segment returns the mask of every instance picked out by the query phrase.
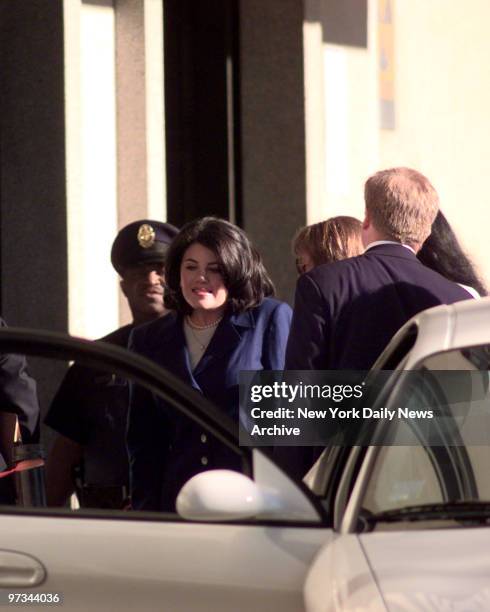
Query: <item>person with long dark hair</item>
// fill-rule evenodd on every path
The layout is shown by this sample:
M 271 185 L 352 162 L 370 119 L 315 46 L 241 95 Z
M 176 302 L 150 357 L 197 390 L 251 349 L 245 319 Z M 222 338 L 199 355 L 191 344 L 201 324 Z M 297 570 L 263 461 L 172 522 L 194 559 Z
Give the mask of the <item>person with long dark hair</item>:
M 280 370 L 284 368 L 285 351 L 292 312 L 288 305 L 272 298 L 274 288 L 257 252 L 241 229 L 223 219 L 207 217 L 189 223 L 183 227 L 167 252 L 165 271 L 165 305 L 174 311 L 160 320 L 135 329 L 130 340 L 130 348 L 162 365 L 200 392 L 237 423 L 239 406 L 238 377 L 241 370 Z M 221 443 L 215 440 L 187 418 L 178 415 L 162 402 L 155 399 L 139 387 L 134 387 L 131 404 L 127 439 L 130 458 L 132 507 L 136 509 L 174 511 L 176 497 L 181 487 L 190 477 L 204 470 L 223 468 L 240 470 L 239 458 Z
M 452 228 L 443 213 L 439 211 L 432 225 L 431 233 L 417 254 L 418 259 L 426 266 L 436 271 L 446 278 L 461 285 L 474 297 L 487 296 L 487 290 L 478 275 L 472 263 L 463 250 Z

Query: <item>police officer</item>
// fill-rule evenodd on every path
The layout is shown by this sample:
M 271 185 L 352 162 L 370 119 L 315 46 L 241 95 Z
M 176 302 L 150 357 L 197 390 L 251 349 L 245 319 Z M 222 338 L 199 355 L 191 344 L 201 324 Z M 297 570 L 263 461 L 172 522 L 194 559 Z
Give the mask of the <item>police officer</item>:
M 81 507 L 120 508 L 124 506 L 128 488 L 128 464 L 125 443 L 125 433 L 128 403 L 128 387 L 126 382 L 110 374 L 76 365 L 70 368 L 51 404 L 45 422 L 58 433 L 47 461 L 47 485 L 48 505 L 63 505 L 76 489 Z M 121 229 L 112 245 L 111 256 L 112 265 L 121 277 L 120 287 L 127 299 L 134 321 L 100 339 L 126 348 L 132 328 L 167 314 L 163 302 L 163 281 L 165 254 L 173 237 L 179 232 L 171 224 L 150 220 L 139 220 Z

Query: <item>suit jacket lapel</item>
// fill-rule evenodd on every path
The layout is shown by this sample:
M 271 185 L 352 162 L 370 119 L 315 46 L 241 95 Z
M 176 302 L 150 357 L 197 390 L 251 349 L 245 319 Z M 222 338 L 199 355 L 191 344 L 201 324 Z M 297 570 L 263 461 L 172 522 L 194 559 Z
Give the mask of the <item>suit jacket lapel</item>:
M 198 376 L 204 371 L 215 363 L 216 360 L 226 354 L 234 351 L 240 342 L 244 331 L 253 326 L 253 320 L 249 312 L 245 312 L 237 315 L 226 315 L 218 326 L 203 356 L 197 365 L 193 373 L 194 377 Z
M 160 363 L 186 382 L 199 389 L 199 385 L 195 381 L 191 371 L 189 355 L 183 330 L 182 318 L 174 314 L 174 321 L 165 330 L 165 338 L 164 342 L 158 342 L 158 347 L 160 354 L 159 364 Z

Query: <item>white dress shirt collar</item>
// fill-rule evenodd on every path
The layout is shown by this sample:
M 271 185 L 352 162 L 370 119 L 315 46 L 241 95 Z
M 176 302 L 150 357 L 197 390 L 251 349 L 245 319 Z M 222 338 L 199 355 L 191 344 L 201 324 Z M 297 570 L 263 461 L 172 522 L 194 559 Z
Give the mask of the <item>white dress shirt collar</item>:
M 416 254 L 415 250 L 410 246 L 406 244 L 403 244 L 399 242 L 387 240 L 379 240 L 371 243 L 365 248 L 365 252 L 366 252 L 370 249 L 376 246 L 386 244 L 393 244 L 405 247 L 413 253 Z

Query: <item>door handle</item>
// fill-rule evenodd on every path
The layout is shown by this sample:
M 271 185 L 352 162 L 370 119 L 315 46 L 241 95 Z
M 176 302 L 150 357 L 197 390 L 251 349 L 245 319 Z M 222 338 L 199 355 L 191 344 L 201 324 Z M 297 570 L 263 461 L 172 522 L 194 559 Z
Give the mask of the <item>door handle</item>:
M 0 587 L 32 587 L 40 585 L 46 578 L 46 570 L 42 563 L 37 559 L 31 555 L 5 550 L 0 550 Z

